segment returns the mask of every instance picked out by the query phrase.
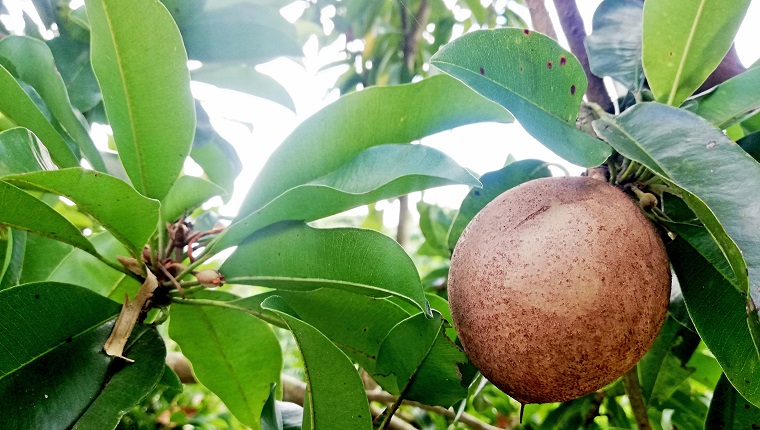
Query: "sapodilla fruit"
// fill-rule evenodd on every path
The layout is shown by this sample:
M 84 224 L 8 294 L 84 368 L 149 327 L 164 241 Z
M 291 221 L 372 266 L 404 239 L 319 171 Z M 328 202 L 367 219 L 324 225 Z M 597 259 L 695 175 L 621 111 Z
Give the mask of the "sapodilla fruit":
M 612 382 L 634 366 L 652 345 L 666 316 L 671 282 L 669 264 L 663 244 L 656 230 L 633 201 L 618 189 L 604 182 L 586 177 L 562 177 L 533 180 L 503 193 L 482 209 L 465 229 L 453 253 L 449 277 L 448 294 L 454 324 L 466 352 L 473 363 L 495 386 L 522 403 L 542 403 L 564 401 L 588 394 Z

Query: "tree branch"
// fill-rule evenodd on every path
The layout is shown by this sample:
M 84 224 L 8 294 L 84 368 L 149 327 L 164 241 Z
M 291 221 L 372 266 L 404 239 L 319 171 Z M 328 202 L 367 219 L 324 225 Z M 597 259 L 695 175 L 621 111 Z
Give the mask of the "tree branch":
M 647 411 L 638 377 L 637 366 L 635 366 L 623 375 L 623 379 L 625 390 L 628 396 L 633 413 L 639 430 L 651 430 L 651 425 L 648 416 Z
M 588 83 L 588 87 L 586 95 L 588 101 L 597 104 L 608 113 L 614 112 L 614 106 L 601 78 L 591 73 L 589 63 L 588 57 L 584 42 L 586 35 L 584 23 L 577 6 L 575 0 L 554 0 L 554 4 L 557 10 L 561 26 L 570 46 L 571 51 L 581 64 L 586 75 Z
M 556 41 L 558 38 L 550 17 L 545 5 L 544 0 L 526 0 L 526 2 L 534 29 L 550 37 Z

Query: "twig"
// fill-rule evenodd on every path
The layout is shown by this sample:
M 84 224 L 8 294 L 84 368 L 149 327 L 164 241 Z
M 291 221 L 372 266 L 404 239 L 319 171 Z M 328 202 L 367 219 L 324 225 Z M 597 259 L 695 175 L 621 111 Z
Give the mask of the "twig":
M 571 51 L 581 64 L 586 75 L 588 83 L 588 87 L 586 95 L 589 102 L 597 103 L 605 111 L 611 114 L 614 110 L 614 106 L 601 78 L 593 74 L 590 70 L 588 55 L 584 43 L 586 34 L 583 20 L 576 4 L 575 0 L 554 0 L 554 4 L 557 10 L 561 26 L 570 46 Z
M 558 38 L 547 9 L 543 0 L 526 0 L 526 4 L 529 10 L 532 24 L 534 29 L 550 37 L 556 41 Z
M 638 377 L 637 366 L 634 366 L 633 368 L 624 374 L 623 379 L 625 390 L 628 396 L 631 407 L 639 430 L 651 430 L 651 425 L 648 416 L 647 411 Z

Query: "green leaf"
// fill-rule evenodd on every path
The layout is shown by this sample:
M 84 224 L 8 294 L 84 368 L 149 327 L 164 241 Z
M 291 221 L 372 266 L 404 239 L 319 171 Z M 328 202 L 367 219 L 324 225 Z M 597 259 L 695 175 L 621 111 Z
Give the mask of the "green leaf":
M 42 170 L 54 170 L 57 168 L 54 164 L 47 149 L 43 146 L 32 132 L 24 128 L 18 127 L 0 132 L 0 177 L 16 174 Z
M 265 74 L 259 72 L 249 64 L 228 63 L 211 63 L 191 72 L 192 79 L 219 87 L 226 88 L 246 93 L 272 101 L 281 105 L 294 112 L 296 111 L 295 105 L 289 93 L 279 82 Z
M 283 56 L 303 57 L 302 49 L 296 38 L 294 27 L 284 19 L 276 8 L 262 6 L 250 3 L 239 3 L 225 8 L 209 9 L 198 15 L 193 20 L 185 22 L 182 28 L 182 35 L 190 58 L 204 62 L 231 61 L 252 64 L 259 64 Z
M 122 304 L 126 294 L 133 298 L 141 283 L 137 280 L 123 273 L 105 265 L 102 261 L 83 251 L 61 242 L 34 235 L 28 235 L 26 243 L 26 251 L 21 270 L 20 283 L 26 283 L 44 281 L 53 281 L 74 284 L 88 289 Z M 120 255 L 129 255 L 125 247 L 108 233 L 104 232 L 91 236 L 91 242 L 101 254 L 113 260 Z
M 72 245 L 96 256 L 97 252 L 91 243 L 82 235 L 80 231 L 65 218 L 49 206 L 18 188 L 4 181 L 0 181 L 0 225 L 4 225 L 19 229 L 28 231 Z
M 200 206 L 214 196 L 225 196 L 227 192 L 215 184 L 207 180 L 197 177 L 184 175 L 179 177 L 167 195 L 161 206 L 162 219 L 170 222 L 180 218 L 183 214 L 191 212 Z
M 105 171 L 106 167 L 86 128 L 83 123 L 73 110 L 64 82 L 56 67 L 53 55 L 49 47 L 43 41 L 24 36 L 9 36 L 0 40 L 0 63 L 18 79 L 32 86 L 41 97 L 55 118 L 78 145 L 80 150 L 85 157 L 96 170 Z
M 760 161 L 760 132 L 756 132 L 749 134 L 738 141 L 737 140 L 737 144 L 743 149 L 752 157 L 757 161 Z
M 225 276 L 228 283 L 254 285 L 293 291 L 308 291 L 320 288 L 332 288 L 375 297 L 396 296 L 416 305 L 420 310 L 429 312 L 416 268 L 408 255 L 393 239 L 375 231 L 349 228 L 323 229 L 314 229 L 302 223 L 281 223 L 260 231 L 241 244 L 219 269 Z
M 135 0 L 127 3 L 119 0 L 85 0 L 91 27 L 92 64 L 103 94 L 103 101 L 121 160 L 135 188 L 145 196 L 162 200 L 169 191 L 180 172 L 191 147 L 195 126 L 195 114 L 186 54 L 180 34 L 169 13 L 158 0 Z
M 263 207 L 244 217 L 239 217 L 220 237 L 213 247 L 218 250 L 235 245 L 255 231 L 279 221 L 288 220 L 310 221 L 380 200 L 434 187 L 453 184 L 464 184 L 475 186 L 481 185 L 471 174 L 443 153 L 424 145 L 388 144 L 375 146 L 365 150 L 335 170 L 321 177 L 287 191 Z
M 552 176 L 545 162 L 538 160 L 521 160 L 509 164 L 505 167 L 496 171 L 486 173 L 480 178 L 482 189 L 472 188 L 463 201 L 448 233 L 448 247 L 452 251 L 465 228 L 476 214 L 492 200 L 504 192 L 524 182 L 539 178 Z
M 324 288 L 311 291 L 272 291 L 236 301 L 235 305 L 261 312 L 260 303 L 272 294 L 282 296 L 301 319 L 319 330 L 371 375 L 375 374 L 378 352 L 383 341 L 389 332 L 400 322 L 409 317 L 410 313 L 395 303 L 387 299 L 367 296 L 329 288 Z
M 215 131 L 210 122 L 208 115 L 199 103 L 196 104 L 197 124 L 192 149 L 190 154 L 194 161 L 201 166 L 209 180 L 226 191 L 225 203 L 232 196 L 235 180 L 242 170 L 242 164 L 234 147 Z
M 273 386 L 269 396 L 262 412 L 261 425 L 261 430 L 300 430 L 304 415 L 302 407 L 294 403 L 277 401 L 276 398 L 276 387 Z
M 87 408 L 84 413 L 75 423 L 71 430 L 103 430 L 116 428 L 122 416 L 138 404 L 154 389 L 161 379 L 165 368 L 166 347 L 162 338 L 154 326 L 139 326 L 133 332 L 125 350 L 134 363 L 127 364 L 108 380 L 97 397 Z
M 727 258 L 736 277 L 740 291 L 751 293 L 756 303 L 760 303 L 760 293 L 750 286 L 760 283 L 760 236 L 755 227 L 760 221 L 760 211 L 756 210 L 758 198 L 754 190 L 760 188 L 760 165 L 716 128 L 701 118 L 687 111 L 655 103 L 646 103 L 635 106 L 614 119 L 600 119 L 594 122 L 595 130 L 621 154 L 646 166 L 669 183 L 700 219 L 718 244 L 722 252 Z M 721 178 L 720 182 L 710 178 Z
M 747 402 L 735 389 L 731 384 L 727 378 L 723 375 L 715 388 L 708 412 L 704 428 L 730 430 L 748 429 L 760 427 L 760 408 Z
M 638 362 L 638 367 L 643 393 L 648 406 L 660 409 L 663 402 L 667 400 L 676 390 L 695 370 L 686 366 L 701 339 L 693 332 L 681 325 L 674 318 L 667 318 L 654 344 L 643 358 Z
M 169 332 L 172 339 L 178 343 L 183 353 L 192 363 L 195 377 L 221 399 L 238 420 L 250 427 L 259 428 L 261 412 L 270 393 L 271 386 L 278 382 L 282 365 L 282 355 L 278 339 L 268 324 L 248 314 L 224 308 L 174 305 L 171 310 L 171 321 Z M 222 292 L 207 292 L 199 297 L 220 300 L 228 300 L 236 296 Z
M 65 284 L 44 282 L 21 285 L 0 292 L 0 396 L 3 400 L 3 426 L 10 428 L 69 428 L 99 393 L 105 380 L 112 358 L 102 352 L 102 347 L 112 328 L 112 320 L 119 311 L 120 305 L 83 288 Z
M 311 182 L 336 170 L 363 151 L 375 145 L 407 143 L 441 131 L 472 123 L 492 121 L 509 122 L 512 118 L 502 108 L 482 98 L 454 79 L 443 75 L 426 78 L 419 83 L 388 87 L 375 87 L 344 96 L 321 110 L 300 124 L 273 153 L 253 184 L 239 212 L 238 220 L 248 216 L 291 188 Z
M 431 64 L 460 80 L 483 96 L 507 108 L 518 120 L 527 132 L 558 155 L 570 162 L 589 167 L 601 164 L 611 152 L 606 144 L 575 128 L 581 102 L 587 86 L 586 77 L 580 64 L 572 54 L 562 48 L 548 36 L 525 29 L 506 28 L 497 30 L 485 30 L 468 33 L 443 47 L 431 59 Z
M 641 90 L 645 79 L 642 63 L 642 29 L 643 1 L 613 0 L 605 0 L 598 7 L 593 17 L 593 32 L 584 40 L 588 53 L 591 72 L 598 76 L 608 76 L 625 85 L 630 91 L 637 92 Z
M 156 229 L 160 204 L 156 201 L 142 196 L 126 183 L 110 175 L 80 168 L 71 168 L 62 170 L 33 172 L 2 178 L 6 182 L 26 189 L 45 192 L 67 197 L 76 203 L 80 211 L 90 214 L 96 219 L 119 240 L 126 245 L 134 256 L 138 256 Z
M 27 240 L 27 235 L 25 231 L 6 228 L 0 231 L 0 234 L 4 234 L 4 239 L 0 241 L 0 245 L 3 249 L 0 252 L 0 262 L 3 266 L 0 266 L 0 291 L 22 283 L 20 280 L 22 271 L 22 266 L 25 260 L 25 256 Z
M 749 5 L 750 0 L 739 0 L 728 2 L 720 0 L 654 0 L 645 2 L 643 17 L 643 65 L 649 85 L 658 101 L 674 106 L 678 106 L 697 89 L 715 69 L 728 51 Z
M 450 258 L 451 254 L 447 242 L 447 236 L 448 230 L 453 220 L 454 215 L 452 211 L 445 208 L 429 204 L 423 201 L 417 202 L 417 209 L 420 215 L 419 225 L 424 241 L 415 253 L 419 255 L 432 256 L 438 256 L 446 258 Z
M 425 404 L 449 407 L 457 401 L 467 396 L 469 385 L 475 375 L 475 371 L 464 352 L 448 340 L 444 333 L 444 321 L 439 313 L 435 313 L 435 317 L 431 319 L 422 314 L 417 314 L 399 323 L 385 338 L 379 350 L 376 372 L 378 380 L 384 388 L 395 394 L 403 393 L 402 397 L 421 402 Z
M 262 307 L 277 313 L 288 326 L 295 337 L 302 355 L 307 379 L 308 405 L 308 415 L 304 409 L 304 427 L 315 429 L 327 427 L 333 430 L 367 430 L 372 428 L 372 418 L 363 384 L 357 371 L 347 356 L 314 327 L 298 319 L 283 298 L 274 295 L 263 302 Z
M 53 161 L 60 167 L 75 167 L 79 165 L 79 160 L 62 136 L 58 133 L 42 112 L 7 69 L 0 65 L 0 112 L 16 124 L 29 129 L 40 139 L 48 150 Z
M 690 245 L 684 239 L 679 237 L 667 246 L 669 258 L 679 281 L 687 308 L 699 335 L 715 357 L 731 383 L 740 394 L 756 406 L 760 406 L 760 381 L 757 377 L 760 371 L 760 353 L 754 343 L 747 323 L 746 306 L 747 297 L 730 286 L 729 282 Z
M 65 34 L 62 34 L 47 42 L 54 57 L 56 66 L 65 84 L 72 105 L 81 112 L 87 112 L 91 110 L 102 101 L 101 95 L 97 80 L 92 69 L 90 58 L 90 48 L 88 43 L 83 43 Z
M 710 91 L 694 99 L 688 101 L 684 104 L 685 108 L 703 117 L 718 128 L 725 129 L 754 115 L 760 108 L 760 68 L 754 67 L 720 84 Z

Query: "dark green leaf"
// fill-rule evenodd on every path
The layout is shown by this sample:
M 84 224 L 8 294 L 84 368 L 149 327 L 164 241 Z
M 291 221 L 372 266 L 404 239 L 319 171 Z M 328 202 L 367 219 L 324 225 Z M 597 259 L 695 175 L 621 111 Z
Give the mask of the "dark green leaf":
M 722 252 L 727 258 L 736 277 L 740 291 L 752 294 L 756 304 L 760 302 L 760 292 L 755 288 L 760 280 L 760 235 L 755 227 L 760 223 L 760 211 L 756 210 L 759 200 L 754 190 L 760 189 L 760 165 L 716 128 L 701 118 L 687 111 L 655 103 L 635 105 L 615 119 L 600 119 L 594 122 L 595 130 L 619 152 L 626 157 L 642 163 L 671 184 L 680 196 L 696 214 L 717 242 Z
M 181 29 L 189 58 L 203 62 L 230 61 L 252 64 L 259 64 L 283 56 L 302 56 L 303 52 L 296 38 L 294 27 L 281 16 L 276 8 L 267 7 L 247 2 L 242 2 L 225 8 L 209 9 L 183 24 Z
M 302 355 L 307 377 L 308 405 L 308 414 L 304 410 L 304 427 L 316 429 L 325 427 L 336 430 L 367 430 L 372 428 L 372 418 L 361 378 L 349 358 L 318 330 L 294 316 L 292 311 L 282 297 L 273 296 L 263 302 L 262 307 L 278 314 L 288 326 L 295 337 Z
M 643 18 L 643 65 L 649 85 L 658 101 L 677 107 L 698 88 L 718 65 L 728 51 L 751 0 L 739 0 L 728 2 L 720 0 L 654 0 L 645 2 Z
M 242 219 L 290 189 L 311 182 L 336 170 L 365 150 L 375 145 L 407 143 L 441 131 L 467 124 L 486 121 L 509 122 L 512 118 L 502 108 L 484 99 L 450 77 L 440 75 L 425 79 L 418 83 L 391 87 L 377 87 L 344 96 L 301 123 L 271 156 L 254 183 L 241 208 L 238 219 Z
M 444 154 L 434 149 L 421 145 L 388 145 L 375 146 L 365 150 L 335 170 L 321 177 L 287 191 L 263 207 L 244 217 L 240 217 L 220 237 L 214 248 L 218 250 L 235 245 L 257 230 L 279 221 L 288 220 L 311 221 L 355 207 L 411 192 L 449 184 L 464 184 L 475 186 L 481 185 L 470 173 Z
M 212 197 L 227 195 L 226 191 L 210 181 L 197 177 L 184 175 L 179 177 L 169 192 L 161 205 L 162 219 L 168 222 L 171 222 L 181 217 L 183 214 L 190 213 Z
M 170 337 L 178 343 L 183 353 L 192 363 L 195 376 L 221 399 L 238 420 L 249 426 L 258 427 L 262 409 L 270 393 L 271 386 L 278 382 L 282 364 L 282 355 L 277 337 L 268 324 L 248 314 L 230 309 L 184 305 L 174 305 L 171 310 Z M 236 296 L 222 292 L 207 292 L 199 297 L 220 300 L 230 300 Z
M 530 134 L 558 155 L 572 163 L 589 167 L 601 164 L 611 152 L 606 144 L 575 128 L 581 102 L 587 86 L 586 77 L 580 64 L 572 54 L 562 48 L 552 38 L 526 29 L 508 28 L 496 30 L 485 30 L 468 33 L 445 46 L 431 58 L 431 64 L 460 80 L 485 97 L 507 108 Z
M 705 428 L 720 430 L 730 430 L 751 429 L 760 428 L 760 408 L 750 403 L 739 394 L 731 384 L 727 378 L 723 375 L 715 388 L 712 401 L 709 408 L 705 424 Z
M 419 226 L 425 241 L 417 251 L 417 255 L 438 256 L 446 258 L 450 258 L 451 252 L 448 246 L 448 231 L 454 217 L 451 211 L 441 207 L 421 201 L 417 203 L 417 208 L 420 215 Z
M 118 239 L 126 245 L 135 257 L 139 254 L 156 229 L 160 204 L 156 201 L 142 196 L 133 188 L 121 180 L 106 174 L 80 168 L 69 168 L 60 170 L 35 172 L 5 177 L 3 180 L 19 187 L 32 190 L 41 191 L 67 197 L 76 203 L 80 211 L 90 214 L 96 219 Z
M 105 171 L 105 165 L 87 130 L 80 119 L 74 112 L 63 80 L 56 67 L 54 59 L 50 49 L 43 41 L 23 36 L 9 36 L 0 40 L 0 63 L 18 79 L 32 86 L 41 97 L 55 118 L 63 128 L 74 140 L 85 157 L 96 170 Z
M 301 223 L 281 223 L 260 231 L 241 244 L 220 268 L 229 283 L 252 285 L 295 291 L 308 291 L 320 288 L 332 288 L 377 297 L 396 296 L 415 304 L 420 310 L 426 310 L 427 305 L 416 268 L 406 252 L 392 239 L 376 231 L 348 228 L 326 229 L 315 229 Z
M 534 179 L 552 176 L 545 162 L 537 160 L 523 160 L 511 163 L 502 169 L 484 174 L 480 179 L 482 185 L 482 189 L 473 188 L 464 199 L 448 233 L 448 248 L 453 250 L 464 229 L 476 214 L 492 200 L 504 192 L 524 182 Z
M 199 103 L 196 104 L 197 123 L 191 155 L 194 161 L 201 166 L 209 180 L 226 191 L 225 202 L 229 200 L 233 192 L 235 180 L 242 170 L 242 164 L 234 147 L 214 130 L 205 111 Z
M 615 0 L 605 0 L 598 7 L 593 17 L 593 32 L 585 40 L 591 71 L 598 76 L 609 76 L 626 86 L 630 91 L 637 92 L 641 90 L 644 82 L 644 74 L 642 64 L 642 27 L 643 1 Z
M 748 135 L 739 140 L 737 143 L 743 149 L 751 156 L 757 161 L 760 161 L 760 132 L 755 132 Z
M 303 420 L 304 412 L 302 407 L 294 403 L 277 401 L 276 398 L 276 390 L 274 386 L 273 387 L 262 412 L 261 425 L 261 430 L 301 430 L 301 425 Z
M 750 117 L 760 109 L 760 67 L 754 67 L 720 84 L 710 91 L 694 99 L 688 101 L 684 104 L 685 108 L 703 117 L 718 128 L 725 129 Z
M 0 111 L 10 120 L 18 125 L 29 129 L 41 140 L 49 152 L 52 159 L 59 167 L 75 167 L 79 165 L 79 161 L 69 145 L 48 120 L 40 109 L 14 78 L 8 70 L 0 65 Z
M 52 429 L 69 428 L 100 392 L 112 359 L 101 350 L 112 328 L 111 320 L 119 311 L 119 305 L 86 289 L 66 284 L 42 282 L 22 285 L 0 292 L 0 352 L 0 396 L 3 400 L 3 426 L 9 428 Z
M 30 234 L 27 239 L 26 254 L 23 259 L 20 282 L 24 283 L 44 281 L 54 281 L 79 285 L 122 304 L 126 294 L 133 298 L 140 286 L 140 282 L 133 278 L 123 273 L 105 265 L 102 261 L 83 251 L 61 242 Z M 125 247 L 108 233 L 102 233 L 92 236 L 91 241 L 101 254 L 113 260 L 120 255 L 129 255 Z
M 86 0 L 87 11 L 92 28 L 92 64 L 103 94 L 104 104 L 122 162 L 135 188 L 147 197 L 163 200 L 178 176 L 191 147 L 195 125 L 194 103 L 190 88 L 190 78 L 182 38 L 170 14 L 158 0 L 135 0 L 128 2 L 117 0 Z
M 165 366 L 166 348 L 163 340 L 154 326 L 140 326 L 134 330 L 124 352 L 136 362 L 128 364 L 118 363 L 124 366 L 116 369 L 116 373 L 108 379 L 96 399 L 87 408 L 82 416 L 77 420 L 72 429 L 77 430 L 105 430 L 115 428 L 123 415 L 135 406 L 152 391 L 161 379 Z
M 287 91 L 279 82 L 265 74 L 259 72 L 249 64 L 238 64 L 213 63 L 204 64 L 202 68 L 193 71 L 191 76 L 194 80 L 246 93 L 275 102 L 295 112 L 296 108 L 292 98 Z
M 56 168 L 51 159 L 48 151 L 39 141 L 33 133 L 26 129 L 18 127 L 0 132 L 0 177 L 4 176 L 41 170 L 54 170 Z
M 27 231 L 67 243 L 94 255 L 98 255 L 94 247 L 81 233 L 78 229 L 65 218 L 49 206 L 18 188 L 0 180 L 0 224 Z
M 695 370 L 686 365 L 699 343 L 700 339 L 696 334 L 684 327 L 672 318 L 668 318 L 661 329 L 657 339 L 654 344 L 643 358 L 638 362 L 638 371 L 640 376 L 643 393 L 648 405 L 659 409 L 661 404 L 671 396 L 675 391 Z
M 453 344 L 444 334 L 444 321 L 437 312 L 432 320 L 420 313 L 400 322 L 387 336 L 380 347 L 375 377 L 385 389 L 394 394 L 402 393 L 405 398 L 418 401 L 425 404 L 449 407 L 457 401 L 467 396 L 469 386 L 475 373 L 466 356 L 463 351 Z
M 760 371 L 760 354 L 755 346 L 747 323 L 746 306 L 746 297 L 731 286 L 729 282 L 690 245 L 683 238 L 678 238 L 667 246 L 669 257 L 679 281 L 689 313 L 700 336 L 717 360 L 731 383 L 742 395 L 756 406 L 760 405 L 760 381 L 757 377 Z

